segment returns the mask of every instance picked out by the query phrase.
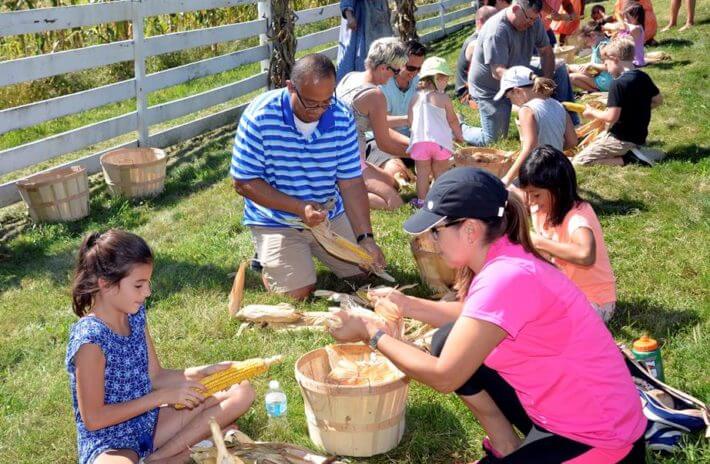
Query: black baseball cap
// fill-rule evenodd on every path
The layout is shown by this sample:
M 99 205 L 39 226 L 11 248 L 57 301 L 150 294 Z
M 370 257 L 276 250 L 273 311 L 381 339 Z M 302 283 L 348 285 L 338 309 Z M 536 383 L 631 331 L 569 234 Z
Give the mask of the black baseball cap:
M 447 219 L 458 219 L 462 218 L 483 219 L 502 217 L 508 198 L 508 192 L 503 183 L 495 176 L 489 172 L 478 168 L 468 167 L 459 167 L 446 172 L 435 181 L 425 199 L 423 207 L 404 222 L 404 230 L 411 234 L 418 235 L 443 222 Z

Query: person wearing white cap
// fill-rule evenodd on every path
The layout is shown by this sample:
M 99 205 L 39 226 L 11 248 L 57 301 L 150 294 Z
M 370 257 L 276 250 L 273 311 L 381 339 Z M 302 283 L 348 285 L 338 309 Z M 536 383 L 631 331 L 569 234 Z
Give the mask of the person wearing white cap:
M 507 97 L 511 102 L 519 107 L 519 130 L 521 141 L 521 148 L 518 157 L 507 173 L 503 176 L 502 181 L 507 185 L 517 178 L 520 167 L 533 150 L 538 146 L 549 145 L 561 151 L 577 145 L 577 137 L 573 123 L 568 113 L 560 103 L 551 97 L 556 86 L 553 80 L 537 76 L 530 68 L 523 66 L 513 66 L 505 71 L 501 80 L 500 89 L 493 99 L 497 101 Z
M 371 298 L 388 300 L 393 305 L 392 316 L 413 318 L 437 327 L 429 354 L 395 336 L 386 323 L 344 310 L 336 313 L 343 325 L 330 331 L 338 341 L 363 341 L 386 357 L 408 377 L 445 394 L 455 391 L 481 424 L 488 436 L 482 443 L 486 455 L 478 463 L 613 464 L 638 464 L 646 462 L 644 433 L 647 423 L 632 378 L 614 339 L 581 290 L 568 277 L 542 257 L 531 242 L 526 209 L 517 195 L 508 192 L 500 180 L 487 171 L 469 167 L 452 168 L 435 181 L 422 207 L 403 224 L 409 234 L 430 234 L 447 265 L 459 269 L 458 302 L 431 301 L 406 295 L 393 288 L 371 290 Z M 527 437 L 521 441 L 513 426 Z
M 420 71 L 420 79 L 417 87 L 418 91 L 412 100 L 408 112 L 411 129 L 410 138 L 410 145 L 407 151 L 415 163 L 417 178 L 416 184 L 417 196 L 412 202 L 415 207 L 420 208 L 429 189 L 430 175 L 435 179 L 449 168 L 449 161 L 453 152 L 453 140 L 463 141 L 460 124 L 454 110 L 453 105 L 445 90 L 450 79 L 454 74 L 444 58 L 430 57 L 425 60 Z

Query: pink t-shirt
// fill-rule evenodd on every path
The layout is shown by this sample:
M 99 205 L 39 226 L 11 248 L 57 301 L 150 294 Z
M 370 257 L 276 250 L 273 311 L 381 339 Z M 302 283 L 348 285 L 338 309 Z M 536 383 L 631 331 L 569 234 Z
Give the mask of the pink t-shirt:
M 462 311 L 463 316 L 486 321 L 501 327 L 508 335 L 485 359 L 484 364 L 498 372 L 515 390 L 524 408 L 534 423 L 556 434 L 599 448 L 611 450 L 626 449 L 640 437 L 646 425 L 639 397 L 623 358 L 604 322 L 598 317 L 582 292 L 561 272 L 553 266 L 538 259 L 504 237 L 491 244 L 483 269 L 473 279 Z
M 553 227 L 545 228 L 544 224 L 546 220 L 545 214 L 539 213 L 532 213 L 532 221 L 535 232 L 546 238 L 562 243 L 570 243 L 572 234 L 580 227 L 587 228 L 592 231 L 596 246 L 596 256 L 595 263 L 590 266 L 584 266 L 568 262 L 558 258 L 552 259 L 555 263 L 584 293 L 591 303 L 602 305 L 616 301 L 615 279 L 606 247 L 600 223 L 591 205 L 586 202 L 581 202 L 569 211 L 560 225 Z

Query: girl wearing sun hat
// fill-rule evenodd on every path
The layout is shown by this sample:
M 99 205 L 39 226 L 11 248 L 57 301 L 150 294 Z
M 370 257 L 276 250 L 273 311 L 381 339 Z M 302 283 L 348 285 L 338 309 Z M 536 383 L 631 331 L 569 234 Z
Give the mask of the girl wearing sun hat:
M 409 110 L 409 121 L 411 129 L 410 144 L 407 151 L 415 162 L 415 167 L 417 175 L 417 198 L 411 202 L 418 209 L 421 205 L 429 189 L 430 177 L 437 178 L 448 169 L 453 150 L 453 139 L 463 141 L 460 125 L 451 101 L 445 91 L 447 85 L 450 79 L 454 74 L 445 60 L 439 57 L 430 57 L 424 61 L 421 68 L 417 94 L 412 99 Z
M 431 355 L 390 335 L 382 322 L 343 312 L 336 313 L 344 324 L 332 333 L 339 341 L 363 341 L 390 359 L 406 375 L 443 393 L 456 392 L 489 435 L 483 444 L 486 455 L 480 463 L 569 463 L 580 464 L 645 463 L 644 434 L 646 424 L 638 394 L 622 356 L 604 322 L 597 316 L 584 294 L 563 273 L 548 262 L 532 247 L 526 209 L 516 195 L 508 192 L 501 181 L 491 174 L 476 168 L 461 167 L 446 172 L 432 186 L 421 209 L 404 223 L 404 230 L 411 234 L 430 233 L 447 265 L 461 269 L 458 302 L 430 301 L 405 295 L 393 288 L 369 292 L 373 298 L 386 298 L 398 308 L 398 316 L 416 319 L 439 328 L 432 340 Z M 512 427 L 527 436 L 522 441 Z

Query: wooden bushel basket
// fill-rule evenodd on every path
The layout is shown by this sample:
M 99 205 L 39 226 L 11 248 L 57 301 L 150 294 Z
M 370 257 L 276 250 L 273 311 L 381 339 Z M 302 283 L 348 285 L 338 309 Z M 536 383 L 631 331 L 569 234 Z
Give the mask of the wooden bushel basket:
M 85 167 L 73 166 L 61 168 L 27 177 L 16 182 L 19 193 L 26 204 L 32 220 L 36 222 L 47 222 L 70 221 L 81 219 L 89 214 L 89 199 L 88 178 Z
M 310 438 L 314 444 L 333 454 L 358 457 L 368 457 L 389 451 L 398 445 L 403 435 L 405 427 L 405 413 L 408 390 L 408 380 L 403 374 L 398 380 L 360 386 L 352 385 L 336 385 L 325 382 L 330 370 L 330 366 L 327 353 L 323 347 L 305 354 L 295 364 L 295 375 L 302 393 Z M 361 344 L 347 344 L 338 347 L 365 358 L 371 354 L 370 348 Z
M 457 271 L 448 266 L 440 255 L 436 252 L 436 246 L 429 232 L 411 238 L 410 246 L 422 279 L 429 288 L 438 294 L 450 291 L 456 281 Z
M 100 158 L 105 180 L 113 196 L 125 196 L 131 198 L 154 196 L 163 191 L 165 181 L 167 158 L 164 151 L 156 148 L 122 148 L 105 154 Z
M 576 56 L 577 47 L 573 45 L 564 45 L 553 49 L 555 57 L 564 60 L 568 64 L 573 64 Z
M 505 175 L 512 165 L 514 160 L 512 156 L 502 150 L 492 148 L 472 147 L 468 147 L 457 150 L 454 154 L 454 162 L 457 167 L 466 166 L 482 168 L 487 170 L 500 178 Z

